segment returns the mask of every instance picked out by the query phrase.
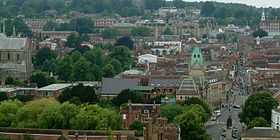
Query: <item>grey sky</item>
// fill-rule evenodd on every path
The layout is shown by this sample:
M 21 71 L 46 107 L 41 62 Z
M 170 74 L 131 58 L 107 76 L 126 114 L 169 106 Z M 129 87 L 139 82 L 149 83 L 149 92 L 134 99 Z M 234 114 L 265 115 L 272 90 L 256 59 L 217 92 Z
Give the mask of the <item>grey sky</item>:
M 259 7 L 275 7 L 280 8 L 280 0 L 184 0 L 187 1 L 215 1 L 220 2 L 235 3 L 241 3 L 249 5 L 251 5 Z

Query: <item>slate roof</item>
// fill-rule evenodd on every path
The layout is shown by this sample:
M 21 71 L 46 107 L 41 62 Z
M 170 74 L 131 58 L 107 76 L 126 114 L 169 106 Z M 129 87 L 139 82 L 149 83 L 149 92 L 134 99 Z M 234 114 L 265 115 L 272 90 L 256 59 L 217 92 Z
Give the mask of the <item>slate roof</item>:
M 27 42 L 27 38 L 12 38 L 4 37 L 0 37 L 0 49 L 12 49 L 17 50 L 25 48 L 26 42 Z
M 262 138 L 279 138 L 280 140 L 280 132 L 277 131 L 272 129 L 273 128 L 265 127 L 255 127 L 255 128 L 247 130 L 243 135 L 242 137 L 246 137 L 247 139 L 247 137 Z
M 177 93 L 175 94 L 178 95 L 186 95 L 195 96 L 193 95 L 197 96 L 196 90 L 196 86 L 194 80 L 190 77 L 186 77 L 186 79 L 185 77 L 181 83 L 180 82 L 180 87 Z
M 156 78 L 152 78 L 149 82 L 149 86 L 156 87 L 179 87 L 181 82 L 181 80 L 179 79 L 170 79 Z
M 137 88 L 137 87 L 139 84 L 140 80 L 134 79 L 129 79 L 113 78 L 103 78 L 102 81 L 102 85 L 101 94 L 104 95 L 117 95 L 122 91 L 126 89 L 130 89 Z

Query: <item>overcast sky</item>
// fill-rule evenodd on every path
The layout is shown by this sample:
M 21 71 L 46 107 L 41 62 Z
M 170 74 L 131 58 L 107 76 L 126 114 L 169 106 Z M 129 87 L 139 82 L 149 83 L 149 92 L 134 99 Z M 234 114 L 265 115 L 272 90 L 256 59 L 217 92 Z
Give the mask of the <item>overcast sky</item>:
M 187 1 L 213 1 L 222 2 L 237 3 L 241 3 L 255 6 L 260 7 L 275 7 L 280 8 L 280 0 L 184 0 Z

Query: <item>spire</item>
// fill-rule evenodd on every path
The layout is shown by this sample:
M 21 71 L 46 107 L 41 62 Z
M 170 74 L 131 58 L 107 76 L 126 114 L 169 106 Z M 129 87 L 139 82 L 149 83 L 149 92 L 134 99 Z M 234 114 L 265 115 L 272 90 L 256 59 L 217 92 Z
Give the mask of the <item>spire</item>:
M 265 12 L 264 8 L 263 10 L 261 20 L 261 21 L 265 21 L 266 19 Z
M 13 37 L 16 37 L 16 29 L 14 24 L 13 29 Z
M 7 34 L 6 33 L 5 20 L 3 20 L 3 34 Z

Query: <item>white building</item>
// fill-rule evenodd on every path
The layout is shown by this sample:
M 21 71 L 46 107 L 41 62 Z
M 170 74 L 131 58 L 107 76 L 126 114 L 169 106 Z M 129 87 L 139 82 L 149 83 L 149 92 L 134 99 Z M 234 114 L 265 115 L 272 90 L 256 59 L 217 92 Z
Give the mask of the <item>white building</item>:
M 278 109 L 274 109 L 276 110 L 272 110 L 271 126 L 272 128 L 276 130 L 280 130 L 280 110 Z
M 155 55 L 149 54 L 145 54 L 138 57 L 138 63 L 142 64 L 153 63 L 157 63 L 157 56 Z
M 160 8 L 158 12 L 159 12 L 159 16 L 164 17 L 168 16 L 169 15 L 176 15 L 176 14 L 178 11 L 179 10 L 175 7 L 163 7 L 161 8 Z
M 182 46 L 182 42 L 180 41 L 154 41 L 156 42 L 152 42 L 148 43 L 148 46 L 151 46 L 152 54 L 155 55 L 159 56 L 170 55 L 174 55 L 180 52 L 181 52 Z

